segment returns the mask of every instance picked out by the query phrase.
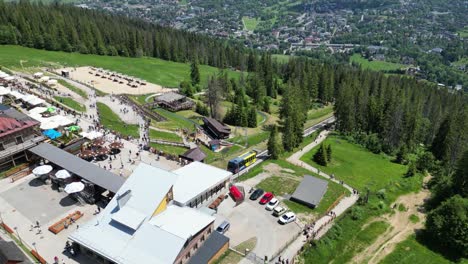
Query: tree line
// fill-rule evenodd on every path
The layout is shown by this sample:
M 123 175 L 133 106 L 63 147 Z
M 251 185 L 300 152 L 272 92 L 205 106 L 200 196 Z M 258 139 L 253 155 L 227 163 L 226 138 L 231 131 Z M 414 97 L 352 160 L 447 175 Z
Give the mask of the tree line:
M 141 20 L 104 13 L 100 11 L 93 10 L 55 3 L 46 5 L 39 2 L 31 2 L 22 0 L 18 2 L 8 2 L 0 1 L 0 44 L 9 44 L 54 51 L 77 52 L 85 54 L 138 57 L 144 56 L 153 57 L 179 62 L 186 62 L 195 58 L 202 64 L 223 68 L 229 67 L 240 68 L 245 64 L 244 48 L 237 44 L 201 35 L 152 24 Z

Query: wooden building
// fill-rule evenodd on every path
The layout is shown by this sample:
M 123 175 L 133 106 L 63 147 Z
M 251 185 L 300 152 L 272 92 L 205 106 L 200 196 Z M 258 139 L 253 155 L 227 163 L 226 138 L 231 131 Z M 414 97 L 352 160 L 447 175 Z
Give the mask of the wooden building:
M 231 134 L 231 129 L 226 125 L 222 123 L 215 119 L 207 117 L 203 118 L 205 128 L 206 128 L 211 135 L 218 139 L 224 139 L 229 138 L 230 132 Z
M 169 92 L 161 95 L 155 98 L 154 102 L 157 104 L 161 107 L 167 109 L 171 111 L 178 111 L 191 109 L 194 107 L 195 103 L 191 100 L 189 99 L 185 96 L 175 92 Z

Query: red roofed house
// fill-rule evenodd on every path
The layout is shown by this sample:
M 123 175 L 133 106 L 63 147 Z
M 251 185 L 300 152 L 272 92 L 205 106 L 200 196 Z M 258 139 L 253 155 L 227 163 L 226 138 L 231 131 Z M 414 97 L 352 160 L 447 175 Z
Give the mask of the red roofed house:
M 7 106 L 0 105 L 0 171 L 6 170 L 24 161 L 30 160 L 26 151 L 26 150 L 37 145 L 45 139 L 40 132 L 39 126 L 39 122 L 16 110 Z

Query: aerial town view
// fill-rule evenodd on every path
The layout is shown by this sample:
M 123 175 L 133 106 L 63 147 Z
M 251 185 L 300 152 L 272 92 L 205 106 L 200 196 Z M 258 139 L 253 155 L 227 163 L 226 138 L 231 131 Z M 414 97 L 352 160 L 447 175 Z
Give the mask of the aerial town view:
M 170 0 L 92 1 L 86 0 L 0 1 L 0 264 L 112 264 L 249 264 L 376 263 L 431 264 L 468 263 L 468 35 L 468 2 L 459 0 L 317 0 L 313 1 L 281 0 Z

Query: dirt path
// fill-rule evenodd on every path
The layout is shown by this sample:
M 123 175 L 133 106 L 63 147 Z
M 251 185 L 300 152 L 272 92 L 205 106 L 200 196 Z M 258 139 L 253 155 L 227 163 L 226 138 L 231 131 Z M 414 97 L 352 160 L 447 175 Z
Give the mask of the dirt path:
M 426 216 L 417 209 L 424 203 L 424 200 L 429 197 L 430 192 L 424 189 L 417 193 L 413 193 L 399 197 L 395 203 L 396 205 L 393 214 L 388 214 L 378 218 L 370 220 L 369 222 L 380 221 L 385 221 L 390 225 L 385 232 L 381 235 L 368 247 L 353 258 L 352 263 L 378 263 L 394 250 L 395 246 L 404 240 L 418 229 L 422 228 L 425 217 Z M 419 219 L 419 221 L 415 223 L 410 220 L 410 215 L 416 215 Z M 401 211 L 398 208 L 401 203 L 407 210 Z

